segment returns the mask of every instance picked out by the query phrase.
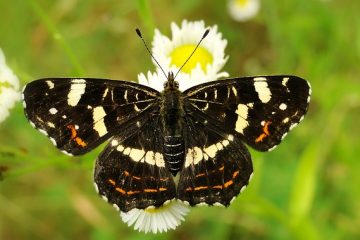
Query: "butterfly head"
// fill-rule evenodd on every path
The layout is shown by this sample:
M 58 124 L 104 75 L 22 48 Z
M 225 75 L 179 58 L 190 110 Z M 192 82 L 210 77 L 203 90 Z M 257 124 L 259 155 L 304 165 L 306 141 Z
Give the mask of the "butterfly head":
M 167 89 L 177 89 L 179 88 L 179 84 L 175 79 L 173 72 L 170 71 L 167 76 L 167 80 L 164 84 L 164 88 Z

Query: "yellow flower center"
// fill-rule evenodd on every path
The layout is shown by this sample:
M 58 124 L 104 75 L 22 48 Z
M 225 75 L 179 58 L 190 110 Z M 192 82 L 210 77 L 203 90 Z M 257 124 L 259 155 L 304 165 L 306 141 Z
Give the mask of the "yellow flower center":
M 237 0 L 236 2 L 240 7 L 244 7 L 248 4 L 248 0 Z
M 163 205 L 159 207 L 154 208 L 150 208 L 144 209 L 145 212 L 153 214 L 159 212 L 166 210 L 167 210 L 172 203 L 168 203 L 170 204 Z
M 199 47 L 194 54 L 182 69 L 183 72 L 190 73 L 192 69 L 196 67 L 197 63 L 200 63 L 201 67 L 205 73 L 207 64 L 211 64 L 213 62 L 213 58 L 210 52 L 206 49 L 202 47 Z M 178 47 L 172 51 L 170 55 L 171 59 L 171 64 L 176 66 L 179 67 L 183 64 L 190 55 L 196 46 L 197 45 L 190 44 L 186 44 L 188 45 L 183 45 Z

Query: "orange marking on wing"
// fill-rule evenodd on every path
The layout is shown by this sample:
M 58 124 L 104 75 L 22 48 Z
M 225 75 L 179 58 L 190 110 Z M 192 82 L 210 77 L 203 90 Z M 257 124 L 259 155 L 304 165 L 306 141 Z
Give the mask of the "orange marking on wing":
M 86 147 L 87 146 L 86 142 L 83 141 L 80 137 L 76 137 L 75 140 L 78 145 L 82 147 Z
M 234 172 L 232 177 L 233 179 L 239 174 L 239 170 L 235 172 Z
M 140 193 L 140 191 L 129 191 L 128 190 L 127 195 L 131 195 Z
M 129 176 L 130 175 L 128 171 L 124 171 L 124 175 L 127 176 Z
M 131 177 L 137 180 L 140 180 L 142 178 L 137 176 L 133 176 Z
M 263 141 L 266 137 L 270 135 L 269 128 L 270 123 L 271 125 L 271 121 L 267 121 L 267 123 L 266 121 L 263 127 L 263 133 L 258 136 L 255 140 L 256 143 Z
M 228 181 L 225 183 L 224 184 L 225 189 L 226 188 L 234 183 L 232 182 L 234 181 L 230 180 Z
M 144 192 L 157 192 L 157 189 L 144 189 Z
M 195 187 L 194 190 L 196 191 L 206 189 L 209 187 L 207 186 L 198 186 L 200 187 Z
M 160 178 L 160 181 L 168 181 L 169 180 L 168 176 L 167 178 Z
M 117 187 L 117 188 L 114 189 L 122 194 L 127 194 L 125 193 L 127 192 L 122 189 Z
M 218 189 L 222 189 L 224 187 L 220 185 L 216 185 L 211 188 Z
M 192 189 L 193 188 L 189 187 L 184 190 L 186 191 L 192 191 Z
M 166 191 L 168 189 L 166 188 L 160 187 L 159 189 L 160 193 L 162 191 Z
M 75 125 L 67 125 L 67 128 L 70 129 L 71 133 L 71 139 L 75 141 L 77 145 L 81 146 L 82 147 L 86 147 L 87 145 L 87 143 L 81 139 L 81 138 L 77 136 L 77 132 L 74 126 Z
M 109 183 L 113 185 L 114 187 L 115 185 L 115 181 L 111 179 L 108 179 Z
M 224 169 L 224 164 L 223 166 L 219 168 L 219 171 L 223 171 Z
M 199 174 L 198 174 L 194 177 L 198 177 L 205 176 L 205 173 L 201 173 Z

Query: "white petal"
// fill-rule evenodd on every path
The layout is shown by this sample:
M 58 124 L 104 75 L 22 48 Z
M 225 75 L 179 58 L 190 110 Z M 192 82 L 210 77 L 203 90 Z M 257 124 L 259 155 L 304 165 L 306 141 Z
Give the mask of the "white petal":
M 5 56 L 0 48 L 0 122 L 1 122 L 7 118 L 9 114 L 9 109 L 13 108 L 16 102 L 20 100 L 21 98 L 21 94 L 19 90 L 19 81 L 15 74 L 12 71 L 6 64 L 5 60 Z
M 176 200 L 173 200 L 166 203 L 162 206 L 158 208 L 144 209 L 133 209 L 128 212 L 121 212 L 120 216 L 124 222 L 128 224 L 128 226 L 134 225 L 134 229 L 145 233 L 149 232 L 156 233 L 160 232 L 165 232 L 169 229 L 174 229 L 184 220 L 184 216 L 188 213 L 189 209 L 185 204 Z

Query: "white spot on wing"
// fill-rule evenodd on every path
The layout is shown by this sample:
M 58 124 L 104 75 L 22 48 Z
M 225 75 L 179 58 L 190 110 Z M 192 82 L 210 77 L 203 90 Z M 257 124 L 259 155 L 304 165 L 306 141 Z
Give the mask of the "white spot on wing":
M 232 89 L 232 93 L 233 91 L 234 96 L 237 96 L 237 91 L 235 87 L 233 85 Z
M 252 172 L 249 178 L 248 182 L 250 182 L 252 180 L 254 173 Z
M 205 103 L 207 104 L 205 106 L 202 110 L 206 111 L 209 107 L 209 103 Z
M 115 139 L 111 141 L 111 145 L 113 146 L 117 146 L 119 144 L 117 140 Z
M 203 161 L 203 152 L 199 147 L 195 147 L 191 149 L 190 147 L 188 150 L 185 159 L 185 167 L 187 167 L 193 164 L 195 165 L 201 161 L 202 159 Z M 212 146 L 216 149 L 213 151 L 217 151 L 216 145 L 211 145 Z
M 49 88 L 49 89 L 53 89 L 54 87 L 54 83 L 52 81 L 48 80 L 46 82 Z
M 111 205 L 118 211 L 120 211 L 120 208 L 115 204 Z
M 155 161 L 157 166 L 160 167 L 165 167 L 165 163 L 163 157 L 163 155 L 161 153 L 157 152 L 155 154 Z
M 94 187 L 97 193 L 99 193 L 99 189 L 96 183 L 94 181 L 93 185 L 94 183 Z
M 134 149 L 131 149 L 129 156 L 131 159 L 137 162 L 138 162 L 144 157 L 145 153 L 145 151 L 144 150 L 136 149 L 132 148 Z M 125 154 L 125 151 L 124 152 Z
M 58 112 L 56 108 L 51 108 L 50 107 L 49 112 L 54 115 L 55 114 Z
M 76 106 L 80 100 L 82 95 L 85 93 L 86 84 L 84 83 L 87 82 L 83 79 L 73 79 L 71 82 L 70 90 L 67 97 L 67 101 L 70 106 Z
M 106 196 L 102 195 L 101 194 L 101 198 L 105 201 L 108 202 L 108 198 Z
M 289 129 L 290 130 L 291 130 L 299 124 L 297 123 L 295 123 L 291 125 Z
M 107 96 L 109 89 L 107 87 L 104 92 L 102 97 L 103 99 Z
M 123 152 L 124 151 L 124 147 L 121 145 L 120 144 L 117 148 L 118 151 Z
M 48 136 L 48 134 L 45 130 L 41 129 L 38 129 L 38 131 L 46 136 Z
M 73 156 L 74 155 L 64 150 L 61 151 L 61 152 L 69 156 Z
M 254 103 L 248 103 L 247 106 L 252 109 L 254 105 Z
M 212 144 L 214 145 L 207 146 L 209 147 L 204 148 L 204 152 L 210 157 L 212 158 L 215 157 L 216 153 L 218 150 L 216 147 L 216 145 Z
M 287 86 L 287 83 L 289 79 L 289 77 L 284 77 L 282 81 L 282 85 L 285 86 Z
M 247 120 L 248 112 L 248 108 L 247 106 L 243 104 L 239 104 L 237 108 L 236 113 L 238 114 L 238 118 L 237 118 L 235 130 L 238 132 L 243 134 L 243 130 L 249 125 Z
M 267 150 L 267 151 L 271 151 L 275 149 L 277 146 L 278 145 L 276 145 L 272 147 Z
M 131 150 L 131 148 L 130 147 L 126 147 L 124 151 L 123 150 L 123 154 L 128 155 L 130 154 Z
M 120 144 L 117 148 L 118 151 L 123 152 L 123 154 L 128 155 L 131 159 L 132 160 L 136 162 L 146 162 L 146 163 L 151 165 L 155 165 L 159 167 L 165 167 L 165 162 L 162 154 L 158 152 L 148 151 L 147 152 L 142 149 L 130 148 L 129 147 L 125 148 L 121 145 Z
M 214 206 L 223 207 L 226 207 L 224 205 L 218 202 L 216 202 L 212 205 Z
M 287 107 L 288 106 L 284 103 L 281 103 L 279 106 L 280 111 L 281 110 L 285 110 Z
M 128 101 L 127 96 L 128 92 L 129 91 L 125 90 L 124 95 L 124 101 L 125 99 L 127 103 Z
M 56 128 L 55 127 L 54 123 L 50 122 L 47 122 L 47 125 L 52 128 Z
M 57 144 L 54 138 L 51 137 L 49 138 L 51 142 L 52 142 L 54 146 L 57 146 Z
M 268 85 L 266 81 L 266 78 L 262 77 L 256 77 L 258 78 L 254 78 L 254 83 L 255 89 L 258 94 L 259 98 L 260 99 L 262 103 L 266 103 L 270 101 L 271 97 L 271 93 L 269 87 L 268 89 Z
M 141 110 L 141 108 L 140 110 L 136 104 L 134 104 L 134 109 L 136 112 L 140 112 Z
M 104 122 L 104 118 L 106 115 L 106 114 L 103 107 L 99 106 L 93 109 L 93 114 L 94 130 L 97 131 L 100 137 L 104 136 L 107 132 L 107 129 Z

